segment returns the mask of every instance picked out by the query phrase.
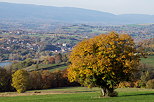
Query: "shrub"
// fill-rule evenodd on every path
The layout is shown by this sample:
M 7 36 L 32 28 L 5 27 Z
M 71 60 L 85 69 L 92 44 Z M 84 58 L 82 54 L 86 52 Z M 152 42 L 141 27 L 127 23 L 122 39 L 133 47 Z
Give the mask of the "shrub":
M 108 95 L 111 97 L 115 97 L 118 96 L 118 92 L 114 91 Z
M 140 88 L 140 84 L 141 80 L 136 80 L 138 81 L 133 82 L 135 88 Z
M 144 71 L 141 76 L 140 81 L 141 79 L 140 83 L 140 87 L 145 88 L 146 86 L 147 81 L 150 79 L 150 73 L 148 71 Z
M 125 82 L 120 82 L 118 86 L 118 88 L 125 88 L 132 87 L 134 85 L 130 82 L 124 81 Z
M 146 83 L 146 88 L 153 89 L 154 89 L 154 79 L 150 80 Z

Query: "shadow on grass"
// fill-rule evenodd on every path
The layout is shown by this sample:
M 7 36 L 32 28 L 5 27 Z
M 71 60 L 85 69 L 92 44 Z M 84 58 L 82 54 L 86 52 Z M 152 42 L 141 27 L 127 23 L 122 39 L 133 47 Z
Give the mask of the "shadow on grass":
M 71 91 L 73 92 L 70 91 L 66 92 L 68 91 L 64 92 L 65 93 L 86 93 L 97 92 L 95 91 Z
M 119 97 L 132 96 L 137 96 L 150 95 L 154 95 L 154 93 L 144 93 L 140 94 L 136 94 L 128 95 L 117 96 Z
M 61 67 L 67 66 L 67 64 L 65 63 L 63 64 L 61 64 L 53 66 L 43 68 L 37 69 L 36 70 L 36 71 L 41 70 L 48 70 L 55 69 Z
M 86 93 L 91 92 L 97 92 L 95 91 L 77 91 L 75 92 L 80 93 L 85 92 L 83 93 L 88 92 Z

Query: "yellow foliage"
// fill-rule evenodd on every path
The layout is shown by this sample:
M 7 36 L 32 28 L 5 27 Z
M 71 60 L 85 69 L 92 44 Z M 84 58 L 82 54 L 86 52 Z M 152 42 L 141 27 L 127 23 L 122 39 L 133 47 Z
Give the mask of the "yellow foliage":
M 70 60 L 71 64 L 68 69 L 68 77 L 71 82 L 76 81 L 86 86 L 89 86 L 89 84 L 100 86 L 105 83 L 107 85 L 113 86 L 114 85 L 125 79 L 130 76 L 138 64 L 139 62 L 139 56 L 134 53 L 137 53 L 133 39 L 128 35 L 124 34 L 118 34 L 114 32 L 112 32 L 108 34 L 102 34 L 93 38 L 82 41 L 77 44 L 73 49 L 70 55 Z M 99 84 L 97 80 L 101 80 Z
M 120 82 L 118 86 L 118 88 L 128 88 L 133 87 L 133 83 L 132 82 L 128 82 L 124 81 L 125 82 Z
M 29 83 L 29 75 L 27 71 L 23 70 L 17 70 L 12 76 L 12 86 L 16 89 L 18 93 L 22 93 L 26 91 L 28 87 Z

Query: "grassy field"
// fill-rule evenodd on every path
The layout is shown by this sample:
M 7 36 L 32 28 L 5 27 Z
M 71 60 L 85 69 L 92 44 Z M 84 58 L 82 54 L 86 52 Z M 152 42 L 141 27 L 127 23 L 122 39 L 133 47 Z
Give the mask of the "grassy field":
M 35 92 L 33 91 L 29 91 L 24 94 L 26 94 L 30 96 L 17 96 L 19 95 L 12 97 L 5 97 L 7 96 L 0 97 L 0 102 L 154 102 L 154 90 L 147 89 L 143 89 L 129 88 L 118 89 L 115 91 L 118 91 L 119 95 L 118 97 L 106 98 L 99 98 L 99 92 L 100 92 L 98 88 L 89 89 L 81 87 L 76 87 L 72 88 L 63 88 L 57 89 L 41 90 L 42 95 L 36 94 L 38 95 L 30 95 L 30 94 Z M 42 94 L 45 93 L 49 93 L 45 95 Z M 1 93 L 0 95 L 3 94 L 5 93 Z
M 142 58 L 141 61 L 142 62 L 146 64 L 154 67 L 154 55 L 152 56 L 147 56 L 147 58 Z
M 67 68 L 67 64 L 63 63 L 59 63 L 61 64 L 39 64 L 37 70 L 49 70 L 53 71 L 58 70 L 62 70 L 66 68 Z M 36 65 L 31 65 L 33 66 L 30 66 L 26 68 L 24 68 L 25 70 L 32 71 L 36 70 Z

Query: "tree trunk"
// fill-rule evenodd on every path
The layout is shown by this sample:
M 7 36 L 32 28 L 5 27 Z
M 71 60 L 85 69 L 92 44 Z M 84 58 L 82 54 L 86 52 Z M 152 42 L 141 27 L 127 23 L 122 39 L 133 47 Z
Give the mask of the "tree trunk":
M 112 97 L 114 92 L 114 89 L 112 88 L 101 88 L 101 97 Z
M 101 97 L 105 97 L 109 95 L 108 94 L 107 88 L 101 88 Z

